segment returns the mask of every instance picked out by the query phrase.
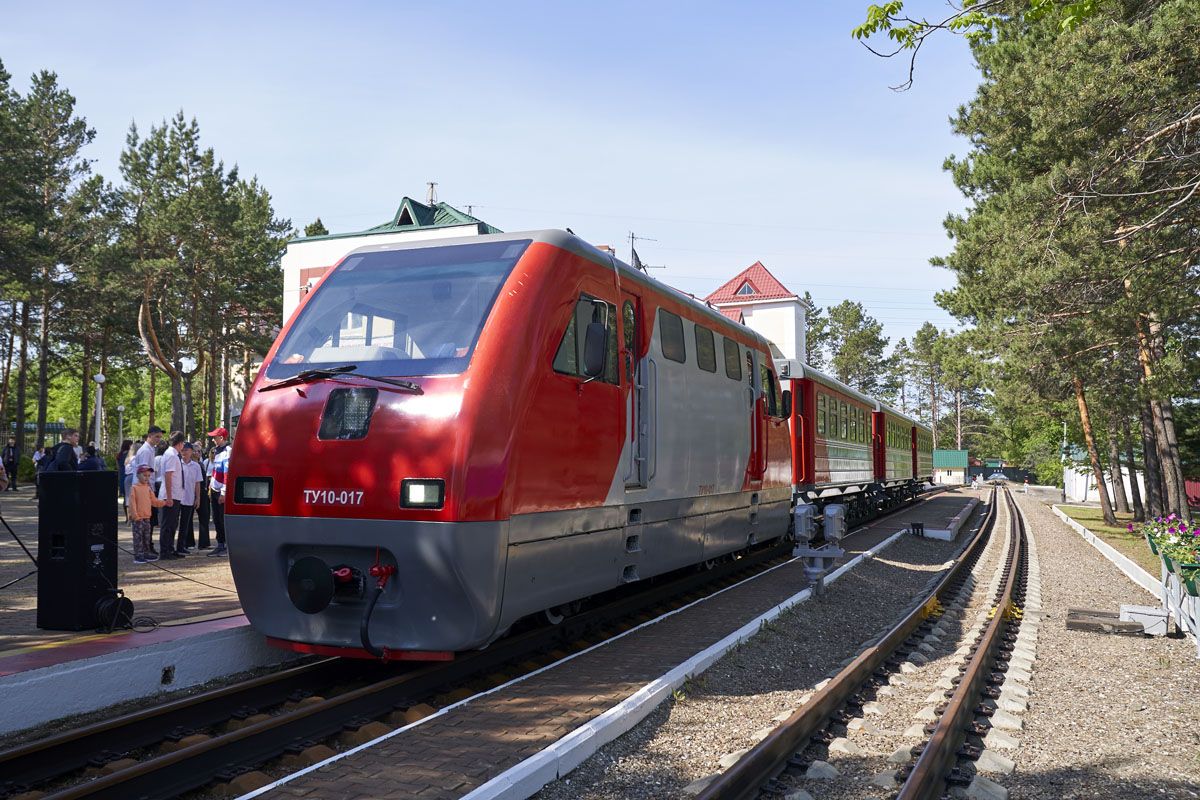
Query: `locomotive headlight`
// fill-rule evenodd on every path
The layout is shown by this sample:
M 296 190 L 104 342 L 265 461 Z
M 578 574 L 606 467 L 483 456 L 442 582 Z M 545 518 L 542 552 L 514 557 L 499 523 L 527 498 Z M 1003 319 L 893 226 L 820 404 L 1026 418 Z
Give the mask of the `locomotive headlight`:
M 263 478 L 245 477 L 239 477 L 236 482 L 235 491 L 235 502 L 243 504 L 271 504 L 273 495 L 273 479 L 268 477 Z
M 404 479 L 401 485 L 401 507 L 414 508 L 437 509 L 443 507 L 445 496 L 445 484 L 443 480 L 418 479 Z

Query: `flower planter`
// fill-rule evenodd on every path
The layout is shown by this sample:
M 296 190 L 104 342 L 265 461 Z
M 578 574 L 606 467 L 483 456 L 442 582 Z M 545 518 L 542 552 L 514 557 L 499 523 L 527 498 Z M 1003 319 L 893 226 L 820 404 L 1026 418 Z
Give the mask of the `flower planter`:
M 1194 563 L 1180 563 L 1176 562 L 1176 568 L 1177 574 L 1187 594 L 1193 597 L 1200 597 L 1200 590 L 1198 590 L 1198 584 L 1200 584 L 1200 564 Z

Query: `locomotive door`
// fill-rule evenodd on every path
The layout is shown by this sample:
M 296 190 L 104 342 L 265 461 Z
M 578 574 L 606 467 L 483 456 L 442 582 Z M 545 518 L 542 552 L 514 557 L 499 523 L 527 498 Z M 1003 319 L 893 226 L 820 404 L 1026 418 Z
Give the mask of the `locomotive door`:
M 763 356 L 753 349 L 746 349 L 746 364 L 748 375 L 747 391 L 749 402 L 749 418 L 751 429 L 750 440 L 751 444 L 748 468 L 748 476 L 753 481 L 761 481 L 765 475 L 767 456 L 765 401 L 762 395 L 762 388 L 759 378 Z
M 647 355 L 641 356 L 646 336 L 642 303 L 639 296 L 623 290 L 621 315 L 624 374 L 628 389 L 626 400 L 627 461 L 625 479 L 627 489 L 645 488 L 653 475 L 652 452 L 653 424 L 651 395 L 653 391 L 654 365 L 650 363 L 648 345 L 644 349 Z

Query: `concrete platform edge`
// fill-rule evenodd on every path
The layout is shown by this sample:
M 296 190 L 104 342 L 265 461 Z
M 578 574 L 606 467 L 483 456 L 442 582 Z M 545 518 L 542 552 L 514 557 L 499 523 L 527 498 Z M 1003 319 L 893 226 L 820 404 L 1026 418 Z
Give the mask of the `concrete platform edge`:
M 1160 595 L 1161 582 L 1151 576 L 1146 570 L 1118 551 L 1091 531 L 1067 515 L 1056 505 L 1052 505 L 1051 510 L 1069 527 L 1075 531 L 1102 555 L 1135 583 L 1146 591 L 1157 601 Z
M 4 715 L 0 715 L 0 734 L 15 733 L 69 716 L 96 711 L 119 703 L 192 687 L 229 675 L 290 660 L 297 656 L 267 645 L 263 637 L 247 625 L 37 669 L 20 672 L 0 678 L 0 695 L 6 698 Z M 163 671 L 173 667 L 173 681 L 167 685 L 162 684 Z
M 735 647 L 758 632 L 762 624 L 774 619 L 790 608 L 809 599 L 812 590 L 805 589 L 765 612 L 732 633 L 646 685 L 622 702 L 581 726 L 533 756 L 517 764 L 464 796 L 462 800 L 522 800 L 531 796 L 552 780 L 566 775 L 605 745 L 630 730 L 689 678 L 700 674 Z M 902 529 L 845 564 L 824 578 L 827 586 L 859 564 L 882 551 L 901 538 L 907 531 Z

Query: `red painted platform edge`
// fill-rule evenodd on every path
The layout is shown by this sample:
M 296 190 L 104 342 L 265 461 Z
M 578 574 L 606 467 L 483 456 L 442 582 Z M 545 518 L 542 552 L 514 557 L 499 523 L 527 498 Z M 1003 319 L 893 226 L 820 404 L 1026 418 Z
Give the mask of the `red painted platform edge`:
M 0 654 L 0 677 L 27 671 L 49 667 L 188 638 L 205 634 L 250 625 L 244 615 L 238 615 L 188 624 L 160 627 L 144 633 L 134 632 L 119 632 L 97 638 L 89 638 L 97 634 L 92 634 L 82 641 L 68 640 L 60 645 L 50 643 L 30 646 L 34 648 L 9 655 Z
M 388 661 L 453 661 L 456 655 L 450 651 L 422 651 L 392 650 L 384 649 L 384 658 L 379 658 L 361 648 L 342 647 L 298 642 L 271 637 L 265 637 L 270 646 L 306 654 Z

